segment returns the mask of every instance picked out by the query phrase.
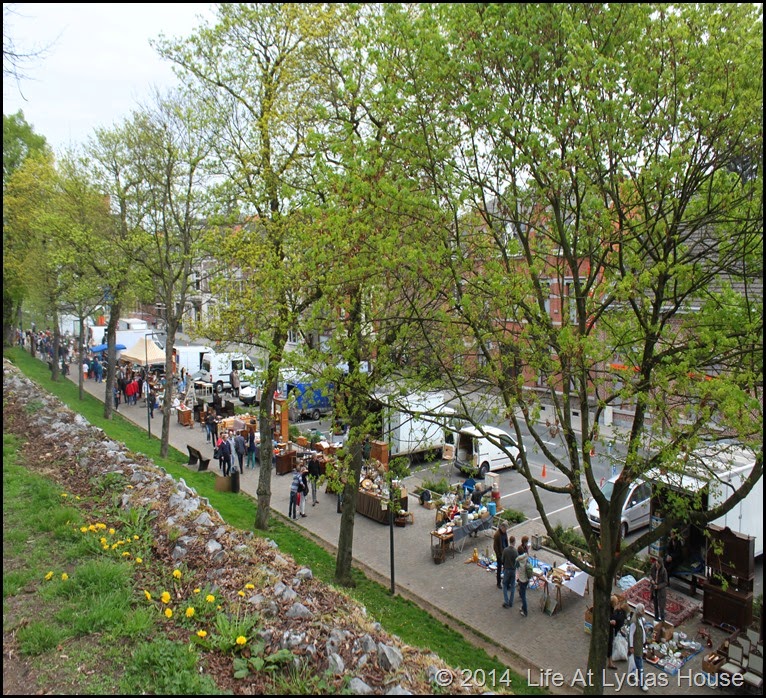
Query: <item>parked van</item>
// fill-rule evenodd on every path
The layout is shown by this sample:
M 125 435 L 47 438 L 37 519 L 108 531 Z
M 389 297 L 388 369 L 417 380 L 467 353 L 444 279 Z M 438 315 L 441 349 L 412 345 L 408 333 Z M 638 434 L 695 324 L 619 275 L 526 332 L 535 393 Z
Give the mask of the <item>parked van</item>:
M 621 516 L 621 536 L 623 540 L 627 534 L 649 525 L 651 516 L 651 484 L 642 480 L 637 480 L 632 483 L 624 504 Z M 600 531 L 600 513 L 596 499 L 591 499 L 588 505 L 587 514 L 590 524 L 595 530 Z M 615 482 L 619 476 L 613 476 L 601 486 L 601 491 L 607 499 L 611 499 Z
M 456 456 L 455 463 L 458 470 L 465 474 L 478 475 L 482 478 L 489 472 L 507 468 L 515 467 L 520 456 L 520 449 L 514 438 L 502 429 L 491 426 L 483 426 L 479 429 L 472 426 L 467 426 L 457 431 L 455 449 Z
M 211 347 L 203 345 L 191 345 L 189 346 L 175 346 L 173 350 L 175 369 L 176 373 L 180 373 L 182 368 L 186 370 L 187 374 L 194 379 L 199 378 L 201 379 L 205 377 L 202 371 L 202 367 L 204 355 L 214 351 Z
M 256 365 L 255 361 L 244 353 L 207 351 L 202 358 L 203 379 L 207 382 L 212 383 L 215 391 L 220 392 L 231 389 L 230 376 L 234 368 L 239 372 L 240 380 L 240 387 L 246 387 L 256 382 L 256 373 L 259 369 Z

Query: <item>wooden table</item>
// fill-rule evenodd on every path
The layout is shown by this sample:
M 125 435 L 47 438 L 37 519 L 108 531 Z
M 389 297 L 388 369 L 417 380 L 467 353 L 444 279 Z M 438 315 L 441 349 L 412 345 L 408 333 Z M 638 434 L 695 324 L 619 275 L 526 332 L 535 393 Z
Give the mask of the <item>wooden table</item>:
M 431 537 L 431 553 L 435 564 L 440 564 L 446 560 L 448 553 L 453 559 L 455 554 L 453 534 L 449 533 L 441 534 L 436 531 L 432 531 L 430 535 Z
M 193 426 L 193 411 L 189 409 L 184 410 L 177 407 L 177 417 L 178 423 L 184 426 Z
M 382 498 L 378 496 L 370 494 L 360 489 L 357 495 L 357 499 L 356 508 L 358 513 L 371 519 L 383 523 L 389 523 L 389 511 L 382 508 Z M 401 510 L 407 511 L 409 506 L 406 495 L 397 502 L 393 503 L 395 516 Z

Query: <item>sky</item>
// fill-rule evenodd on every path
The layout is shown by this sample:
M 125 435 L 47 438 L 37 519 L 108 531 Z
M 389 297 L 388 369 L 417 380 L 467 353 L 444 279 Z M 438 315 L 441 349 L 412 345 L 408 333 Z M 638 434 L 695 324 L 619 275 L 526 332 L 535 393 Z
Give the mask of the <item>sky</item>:
M 178 84 L 169 62 L 163 60 L 148 43 L 162 34 L 170 38 L 185 37 L 204 24 L 199 15 L 208 20 L 213 16 L 212 3 L 4 3 L 4 11 L 9 4 L 13 13 L 9 16 L 4 12 L 4 42 L 9 35 L 17 53 L 42 53 L 22 65 L 23 78 L 18 82 L 4 74 L 3 81 L 3 114 L 10 115 L 22 110 L 25 118 L 37 134 L 44 136 L 57 154 L 69 147 L 84 144 L 97 128 L 118 125 L 143 103 L 148 103 L 153 86 L 166 89 Z

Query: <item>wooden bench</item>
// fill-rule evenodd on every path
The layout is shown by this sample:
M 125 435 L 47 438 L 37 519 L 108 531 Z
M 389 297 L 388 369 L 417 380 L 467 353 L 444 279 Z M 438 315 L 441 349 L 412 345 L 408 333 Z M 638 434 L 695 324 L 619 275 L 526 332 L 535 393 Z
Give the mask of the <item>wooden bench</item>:
M 186 464 L 190 466 L 196 465 L 198 466 L 197 470 L 200 472 L 208 469 L 210 458 L 204 458 L 199 450 L 187 444 L 187 449 L 189 453 L 189 462 Z

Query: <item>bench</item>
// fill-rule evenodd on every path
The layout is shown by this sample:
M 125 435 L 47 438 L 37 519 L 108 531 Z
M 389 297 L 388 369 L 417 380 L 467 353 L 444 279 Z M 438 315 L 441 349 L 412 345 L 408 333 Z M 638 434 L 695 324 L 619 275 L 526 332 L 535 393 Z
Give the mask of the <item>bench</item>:
M 208 469 L 210 458 L 204 458 L 199 450 L 187 444 L 187 449 L 189 453 L 189 462 L 186 464 L 190 466 L 197 465 L 198 472 L 205 471 Z

